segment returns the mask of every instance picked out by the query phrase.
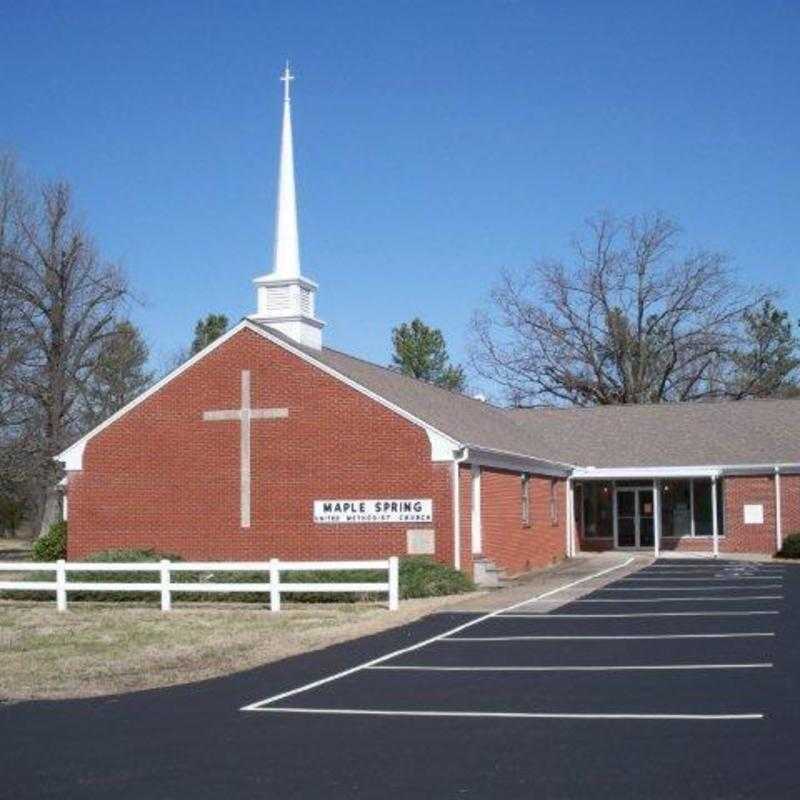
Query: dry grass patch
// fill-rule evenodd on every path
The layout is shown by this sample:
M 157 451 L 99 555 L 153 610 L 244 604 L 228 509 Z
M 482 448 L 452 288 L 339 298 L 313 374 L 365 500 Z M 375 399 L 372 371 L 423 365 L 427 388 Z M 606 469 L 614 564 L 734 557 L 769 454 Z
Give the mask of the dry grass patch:
M 19 539 L 0 537 L 0 553 L 6 551 L 30 551 L 32 548 L 32 541 L 25 539 Z
M 96 696 L 191 682 L 227 674 L 377 632 L 418 619 L 428 613 L 479 594 L 402 601 L 400 611 L 392 613 L 379 604 L 322 604 L 289 606 L 275 615 L 253 605 L 233 604 L 179 606 L 166 614 L 151 606 L 110 603 L 76 603 L 60 615 L 52 603 L 0 601 L 0 699 L 34 699 Z

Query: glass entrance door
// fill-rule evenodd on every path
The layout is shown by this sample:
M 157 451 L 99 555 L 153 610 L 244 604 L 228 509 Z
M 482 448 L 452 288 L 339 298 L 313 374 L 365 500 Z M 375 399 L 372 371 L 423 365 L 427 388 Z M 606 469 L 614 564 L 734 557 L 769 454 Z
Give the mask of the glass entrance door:
M 618 489 L 616 500 L 617 526 L 617 537 L 616 546 L 622 548 L 630 548 L 637 547 L 638 534 L 637 529 L 637 489 Z
M 652 489 L 638 489 L 637 494 L 638 518 L 638 536 L 637 547 L 648 548 L 654 547 L 654 501 Z
M 617 533 L 616 546 L 620 548 L 649 548 L 654 546 L 654 503 L 653 490 L 649 488 L 618 488 L 617 492 L 616 513 L 616 529 Z

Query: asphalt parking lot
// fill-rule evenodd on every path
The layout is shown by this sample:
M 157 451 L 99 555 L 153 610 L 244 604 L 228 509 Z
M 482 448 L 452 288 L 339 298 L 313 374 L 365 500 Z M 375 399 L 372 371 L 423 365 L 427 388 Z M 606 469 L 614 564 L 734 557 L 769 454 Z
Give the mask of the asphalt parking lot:
M 799 629 L 793 612 L 800 590 L 800 570 L 793 565 L 670 559 L 657 562 L 546 614 L 537 610 L 547 599 L 529 600 L 490 614 L 441 614 L 402 629 L 216 681 L 106 700 L 24 704 L 4 710 L 4 784 L 13 797 L 331 797 L 554 797 L 789 798 L 797 795 L 795 743 L 800 733 L 797 675 L 800 668 Z
M 784 567 L 750 564 L 717 564 L 672 561 L 655 564 L 549 614 L 536 613 L 539 600 L 527 600 L 510 608 L 463 624 L 452 632 L 383 657 L 325 682 L 248 705 L 244 710 L 254 712 L 443 717 L 530 718 L 635 721 L 648 720 L 737 723 L 765 719 L 764 701 L 774 680 L 776 625 L 784 604 Z

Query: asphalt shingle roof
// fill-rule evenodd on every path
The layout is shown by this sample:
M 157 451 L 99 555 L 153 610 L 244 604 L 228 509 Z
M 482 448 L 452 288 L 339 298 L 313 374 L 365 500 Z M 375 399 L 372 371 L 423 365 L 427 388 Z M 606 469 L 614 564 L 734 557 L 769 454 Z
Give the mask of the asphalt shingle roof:
M 800 400 L 748 400 L 733 402 L 717 402 L 589 407 L 585 408 L 546 408 L 514 409 L 506 412 L 542 443 L 540 451 L 545 458 L 558 451 L 561 459 L 586 466 L 607 467 L 651 466 L 691 466 L 800 463 Z

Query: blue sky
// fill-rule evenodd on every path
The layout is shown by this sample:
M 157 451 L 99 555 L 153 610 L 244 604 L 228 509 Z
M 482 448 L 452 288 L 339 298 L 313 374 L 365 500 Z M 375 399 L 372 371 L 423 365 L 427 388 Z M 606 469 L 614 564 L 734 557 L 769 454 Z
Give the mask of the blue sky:
M 682 221 L 688 243 L 730 252 L 741 279 L 784 290 L 783 305 L 800 316 L 800 47 L 800 1 L 657 2 L 467 2 L 56 2 L 5 0 L 2 27 L 0 145 L 14 148 L 25 166 L 39 177 L 64 177 L 74 184 L 79 205 L 107 256 L 122 261 L 143 304 L 131 314 L 146 332 L 156 365 L 189 341 L 195 320 L 213 310 L 237 319 L 255 309 L 251 278 L 270 270 L 281 97 L 280 71 L 287 56 L 294 66 L 294 115 L 303 272 L 320 283 L 319 308 L 328 344 L 384 363 L 389 359 L 391 327 L 416 315 L 443 329 L 455 359 L 463 359 L 470 317 L 501 267 L 523 267 L 541 256 L 560 256 L 585 217 L 604 207 L 624 214 L 662 208 Z

